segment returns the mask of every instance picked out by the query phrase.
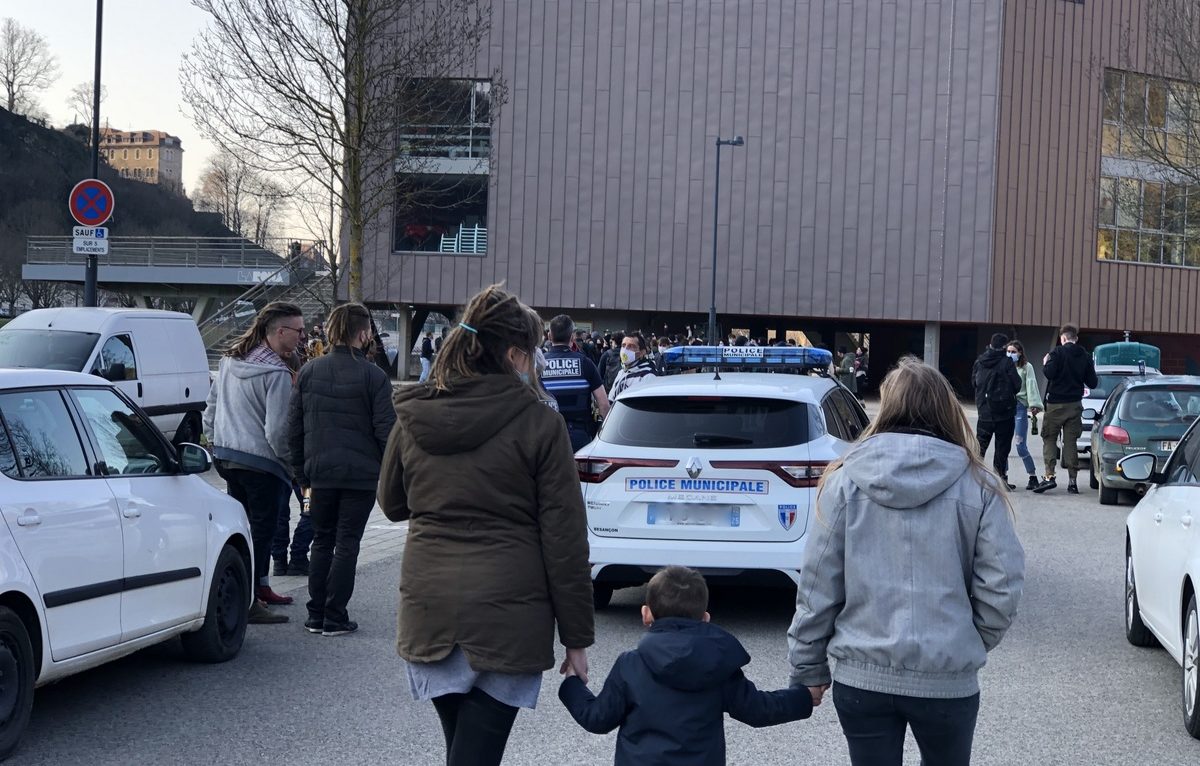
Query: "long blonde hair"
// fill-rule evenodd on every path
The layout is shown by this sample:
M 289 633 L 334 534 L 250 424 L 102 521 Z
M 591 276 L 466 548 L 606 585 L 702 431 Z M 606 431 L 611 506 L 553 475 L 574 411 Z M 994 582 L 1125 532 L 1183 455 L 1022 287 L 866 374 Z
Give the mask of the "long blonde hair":
M 961 447 L 967 453 L 970 469 L 984 488 L 994 490 L 1008 503 L 1006 487 L 995 472 L 983 460 L 979 453 L 979 444 L 948 380 L 936 369 L 911 356 L 905 356 L 885 377 L 880 388 L 880 411 L 858 438 L 856 444 L 879 434 L 898 432 L 923 432 Z M 827 479 L 842 466 L 843 459 L 837 459 L 826 469 L 819 484 L 818 499 Z

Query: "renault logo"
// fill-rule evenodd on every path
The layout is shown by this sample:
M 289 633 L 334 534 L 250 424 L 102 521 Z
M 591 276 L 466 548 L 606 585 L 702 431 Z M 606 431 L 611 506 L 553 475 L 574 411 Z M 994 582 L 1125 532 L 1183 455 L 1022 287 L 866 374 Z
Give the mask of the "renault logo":
M 689 477 L 694 479 L 698 477 L 702 471 L 702 464 L 699 458 L 694 456 L 686 463 L 686 471 Z

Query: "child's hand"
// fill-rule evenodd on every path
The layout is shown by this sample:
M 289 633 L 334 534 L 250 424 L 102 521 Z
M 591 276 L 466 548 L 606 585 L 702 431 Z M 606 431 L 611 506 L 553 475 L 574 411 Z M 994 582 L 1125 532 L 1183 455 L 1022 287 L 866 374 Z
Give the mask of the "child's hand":
M 822 701 L 824 693 L 830 688 L 829 684 L 813 687 L 807 687 L 811 694 L 813 707 L 816 707 L 820 705 Z
M 568 677 L 574 675 L 579 677 L 585 685 L 588 683 L 588 663 L 586 649 L 572 649 L 568 648 L 566 651 L 566 656 L 560 668 L 560 673 Z

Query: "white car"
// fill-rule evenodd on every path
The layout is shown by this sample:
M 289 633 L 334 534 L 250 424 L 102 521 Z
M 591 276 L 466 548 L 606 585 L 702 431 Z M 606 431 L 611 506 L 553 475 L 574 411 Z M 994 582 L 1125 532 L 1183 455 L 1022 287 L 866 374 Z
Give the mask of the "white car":
M 696 568 L 708 577 L 799 583 L 798 566 L 813 516 L 816 485 L 827 464 L 841 455 L 869 422 L 866 413 L 850 392 L 826 375 L 728 371 L 732 369 L 788 368 L 797 373 L 828 369 L 829 352 L 812 348 L 681 347 L 667 351 L 666 367 L 700 366 L 700 361 L 718 359 L 723 371 L 661 376 L 626 391 L 617 400 L 594 441 L 575 454 L 588 517 L 590 552 L 596 606 L 606 606 L 615 588 L 641 585 L 663 565 L 678 564 Z
M 0 370 L 0 620 L 0 759 L 13 751 L 29 718 L 36 687 L 180 635 L 186 656 L 202 662 L 219 662 L 234 658 L 242 646 L 252 597 L 250 529 L 242 506 L 197 476 L 211 466 L 207 452 L 190 443 L 176 451 L 149 419 L 116 388 L 97 377 L 72 371 Z
M 1181 665 L 1181 706 L 1185 728 L 1194 737 L 1200 738 L 1200 646 L 1196 587 L 1200 580 L 1200 517 L 1200 430 L 1193 424 L 1165 464 L 1150 452 L 1127 456 L 1118 462 L 1118 468 L 1130 481 L 1150 483 L 1150 489 L 1127 518 L 1125 623 L 1128 641 L 1143 648 L 1158 643 Z

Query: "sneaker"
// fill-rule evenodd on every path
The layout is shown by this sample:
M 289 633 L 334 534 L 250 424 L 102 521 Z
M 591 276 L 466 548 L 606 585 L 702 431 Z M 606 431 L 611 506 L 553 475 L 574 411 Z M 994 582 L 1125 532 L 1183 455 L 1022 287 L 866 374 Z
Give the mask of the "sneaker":
M 294 598 L 290 596 L 286 596 L 275 593 L 269 586 L 259 586 L 257 593 L 259 599 L 269 605 L 289 605 L 294 603 Z
M 1078 495 L 1079 491 L 1076 480 L 1072 480 L 1068 482 L 1067 492 L 1070 494 Z
M 248 618 L 249 624 L 277 624 L 286 623 L 290 620 L 287 615 L 271 612 L 262 601 L 256 599 L 254 603 L 250 608 Z
M 1025 488 L 1027 491 L 1036 489 L 1040 482 L 1036 475 L 1029 475 L 1028 482 Z
M 1001 476 L 1002 481 L 1009 491 L 1015 490 L 1016 486 L 1010 483 L 1007 476 Z
M 286 576 L 294 576 L 309 577 L 309 562 L 307 558 L 299 558 L 293 557 L 291 563 L 286 567 Z
M 349 621 L 339 625 L 325 623 L 322 635 L 326 637 L 332 637 L 344 635 L 357 631 L 358 627 L 357 623 L 353 621 Z
M 272 574 L 277 577 L 286 576 L 288 568 L 287 558 L 275 558 Z
M 304 624 L 305 629 L 310 633 L 315 634 L 321 634 L 324 629 L 324 619 L 315 619 L 309 618 Z
M 1041 494 L 1049 490 L 1058 487 L 1054 476 L 1048 476 L 1032 490 L 1034 493 Z

